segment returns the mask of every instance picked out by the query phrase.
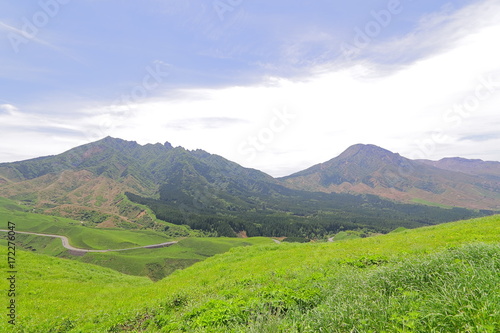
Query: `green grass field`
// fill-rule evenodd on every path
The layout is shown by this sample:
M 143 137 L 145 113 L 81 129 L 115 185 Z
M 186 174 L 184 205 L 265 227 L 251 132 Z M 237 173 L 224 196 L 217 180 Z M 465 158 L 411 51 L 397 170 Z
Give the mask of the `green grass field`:
M 17 242 L 19 247 L 38 253 L 61 257 L 111 268 L 126 274 L 142 276 L 147 276 L 154 280 L 158 280 L 170 274 L 177 269 L 182 269 L 216 254 L 225 252 L 233 247 L 260 244 L 272 244 L 270 238 L 260 237 L 243 239 L 239 238 L 205 238 L 197 237 L 180 239 L 178 244 L 165 248 L 139 249 L 117 252 L 95 253 L 88 253 L 81 257 L 76 257 L 70 254 L 62 245 L 60 239 L 35 235 L 17 234 Z M 68 237 L 72 246 L 85 249 L 123 249 L 172 241 L 173 239 L 160 232 L 144 230 L 101 229 L 82 226 L 76 221 L 65 218 L 32 213 L 28 207 L 19 205 L 11 200 L 0 198 L 0 229 L 6 229 L 8 221 L 16 222 L 16 231 L 27 231 L 41 233 L 63 235 Z
M 499 332 L 500 325 L 500 215 L 468 221 L 463 221 L 366 238 L 347 240 L 330 243 L 282 244 L 236 247 L 176 272 L 156 283 L 146 278 L 127 276 L 112 270 L 79 262 L 19 251 L 17 256 L 18 274 L 17 288 L 18 320 L 14 332 L 116 332 L 125 331 L 148 332 L 428 332 Z M 197 254 L 190 242 L 197 239 L 189 239 L 183 251 L 181 245 L 175 250 L 178 256 Z M 219 245 L 207 244 L 206 256 L 227 241 L 221 238 Z M 8 332 L 9 327 L 5 318 L 0 324 L 0 331 Z M 7 272 L 6 262 L 2 260 L 2 271 Z M 5 293 L 1 296 L 3 304 L 8 303 Z
M 352 239 L 357 239 L 361 237 L 355 232 L 350 231 L 346 232 L 347 231 L 342 231 L 340 232 L 339 232 L 334 236 L 332 240 L 335 241 L 340 241 Z
M 11 221 L 16 222 L 16 231 L 25 231 L 41 233 L 63 235 L 68 237 L 72 246 L 85 249 L 120 249 L 165 242 L 172 240 L 164 234 L 149 230 L 144 230 L 100 229 L 81 226 L 79 222 L 66 218 L 32 213 L 29 208 L 18 205 L 8 199 L 0 198 L 0 225 L 2 229 L 6 229 L 7 221 Z
M 423 199 L 417 198 L 415 198 L 410 201 L 414 203 L 415 203 L 429 206 L 442 208 L 447 209 L 451 209 L 454 207 L 452 206 L 446 205 L 429 201 Z
M 223 253 L 234 247 L 241 246 L 247 246 L 259 244 L 270 244 L 272 240 L 262 237 L 257 237 L 248 239 L 232 238 L 187 238 L 182 240 L 177 244 L 166 248 L 150 249 L 139 249 L 119 252 L 97 253 L 89 253 L 82 257 L 76 258 L 77 260 L 102 266 L 112 268 L 123 273 L 142 276 L 147 276 L 156 281 L 170 274 L 178 269 L 183 269 L 216 254 Z

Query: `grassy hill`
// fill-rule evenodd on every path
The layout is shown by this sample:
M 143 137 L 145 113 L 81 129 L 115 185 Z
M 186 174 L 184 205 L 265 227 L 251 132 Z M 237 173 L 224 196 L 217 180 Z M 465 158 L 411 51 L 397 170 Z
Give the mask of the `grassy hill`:
M 129 331 L 144 332 L 362 332 L 497 332 L 500 328 L 500 216 L 494 216 L 398 232 L 374 237 L 340 241 L 331 243 L 279 244 L 233 248 L 228 253 L 216 255 L 154 283 L 145 278 L 124 276 L 108 269 L 33 253 L 19 251 L 18 316 L 17 332 L 112 332 Z M 0 325 L 0 330 L 8 331 L 5 319 Z M 6 263 L 2 260 L 2 271 L 6 272 Z
M 16 240 L 18 248 L 29 250 L 33 252 L 75 260 L 111 268 L 123 273 L 142 276 L 147 276 L 154 280 L 158 280 L 170 274 L 177 269 L 182 269 L 216 254 L 225 252 L 236 246 L 247 246 L 257 244 L 269 244 L 273 242 L 269 239 L 263 237 L 245 238 L 179 238 L 179 243 L 170 247 L 162 248 L 137 249 L 117 252 L 91 253 L 76 257 L 63 247 L 60 239 L 35 235 L 17 234 Z M 78 248 L 99 250 L 112 249 L 123 249 L 162 243 L 174 240 L 174 236 L 182 236 L 196 233 L 181 229 L 185 227 L 164 223 L 168 229 L 161 232 L 152 230 L 128 230 L 116 228 L 110 228 L 102 229 L 90 226 L 68 218 L 32 213 L 32 208 L 20 205 L 13 201 L 0 197 L 0 225 L 0 229 L 6 229 L 7 221 L 12 221 L 16 223 L 16 230 L 48 234 L 54 234 L 68 237 L 71 245 Z
M 150 230 L 144 230 L 102 229 L 84 226 L 81 222 L 66 218 L 33 213 L 31 207 L 19 205 L 12 201 L 4 198 L 0 198 L 0 218 L 5 227 L 7 220 L 16 222 L 16 227 L 17 231 L 26 231 L 67 236 L 70 240 L 71 245 L 79 248 L 90 249 L 119 249 L 165 242 L 173 239 L 166 234 Z

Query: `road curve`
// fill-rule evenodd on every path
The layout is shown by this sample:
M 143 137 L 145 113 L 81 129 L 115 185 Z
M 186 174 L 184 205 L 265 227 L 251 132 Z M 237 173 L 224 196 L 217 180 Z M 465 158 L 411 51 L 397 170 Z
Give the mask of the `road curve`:
M 17 235 L 18 234 L 27 234 L 41 236 L 51 237 L 56 238 L 61 238 L 63 247 L 69 250 L 71 254 L 76 255 L 82 255 L 86 253 L 93 252 L 113 252 L 131 250 L 135 249 L 148 248 L 157 248 L 166 247 L 178 243 L 177 241 L 165 242 L 166 243 L 155 244 L 137 247 L 122 249 L 93 250 L 87 249 L 75 248 L 69 244 L 69 239 L 65 236 L 50 234 L 46 234 L 29 232 L 15 231 Z M 0 229 L 0 232 L 8 232 L 9 230 Z

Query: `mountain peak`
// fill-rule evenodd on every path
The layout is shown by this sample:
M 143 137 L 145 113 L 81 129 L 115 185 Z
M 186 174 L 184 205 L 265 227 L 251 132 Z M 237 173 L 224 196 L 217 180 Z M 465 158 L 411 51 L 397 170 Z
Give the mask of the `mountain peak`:
M 366 155 L 371 156 L 388 156 L 399 155 L 378 146 L 371 144 L 355 144 L 346 149 L 343 153 L 338 156 L 338 158 L 350 158 L 358 154 Z
M 132 142 L 136 143 L 136 141 L 128 141 L 120 138 L 116 138 L 109 136 L 107 136 L 102 139 L 95 142 L 117 142 L 121 143 L 126 142 Z
M 313 175 L 318 179 L 321 187 L 326 188 L 330 187 L 331 185 L 336 186 L 346 183 L 353 185 L 361 183 L 374 187 L 373 175 L 386 173 L 389 169 L 391 173 L 397 174 L 398 170 L 409 166 L 412 162 L 398 154 L 372 144 L 356 144 L 348 148 L 338 156 L 326 162 L 318 164 L 307 169 L 284 178 L 288 180 L 299 177 L 307 177 Z M 384 181 L 379 182 L 375 181 L 377 183 L 384 183 Z

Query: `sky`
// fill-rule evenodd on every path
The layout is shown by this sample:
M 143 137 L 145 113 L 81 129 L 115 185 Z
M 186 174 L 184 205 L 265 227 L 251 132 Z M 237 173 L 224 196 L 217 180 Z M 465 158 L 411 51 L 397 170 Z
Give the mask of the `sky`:
M 456 156 L 500 162 L 500 2 L 496 0 L 350 0 L 168 0 L 39 0 L 39 1 L 0 1 L 0 162 L 9 162 L 56 154 L 110 136 L 144 144 L 166 142 L 189 149 L 201 149 L 274 176 L 285 176 L 333 158 L 353 144 L 374 144 L 409 158 L 439 159 Z

